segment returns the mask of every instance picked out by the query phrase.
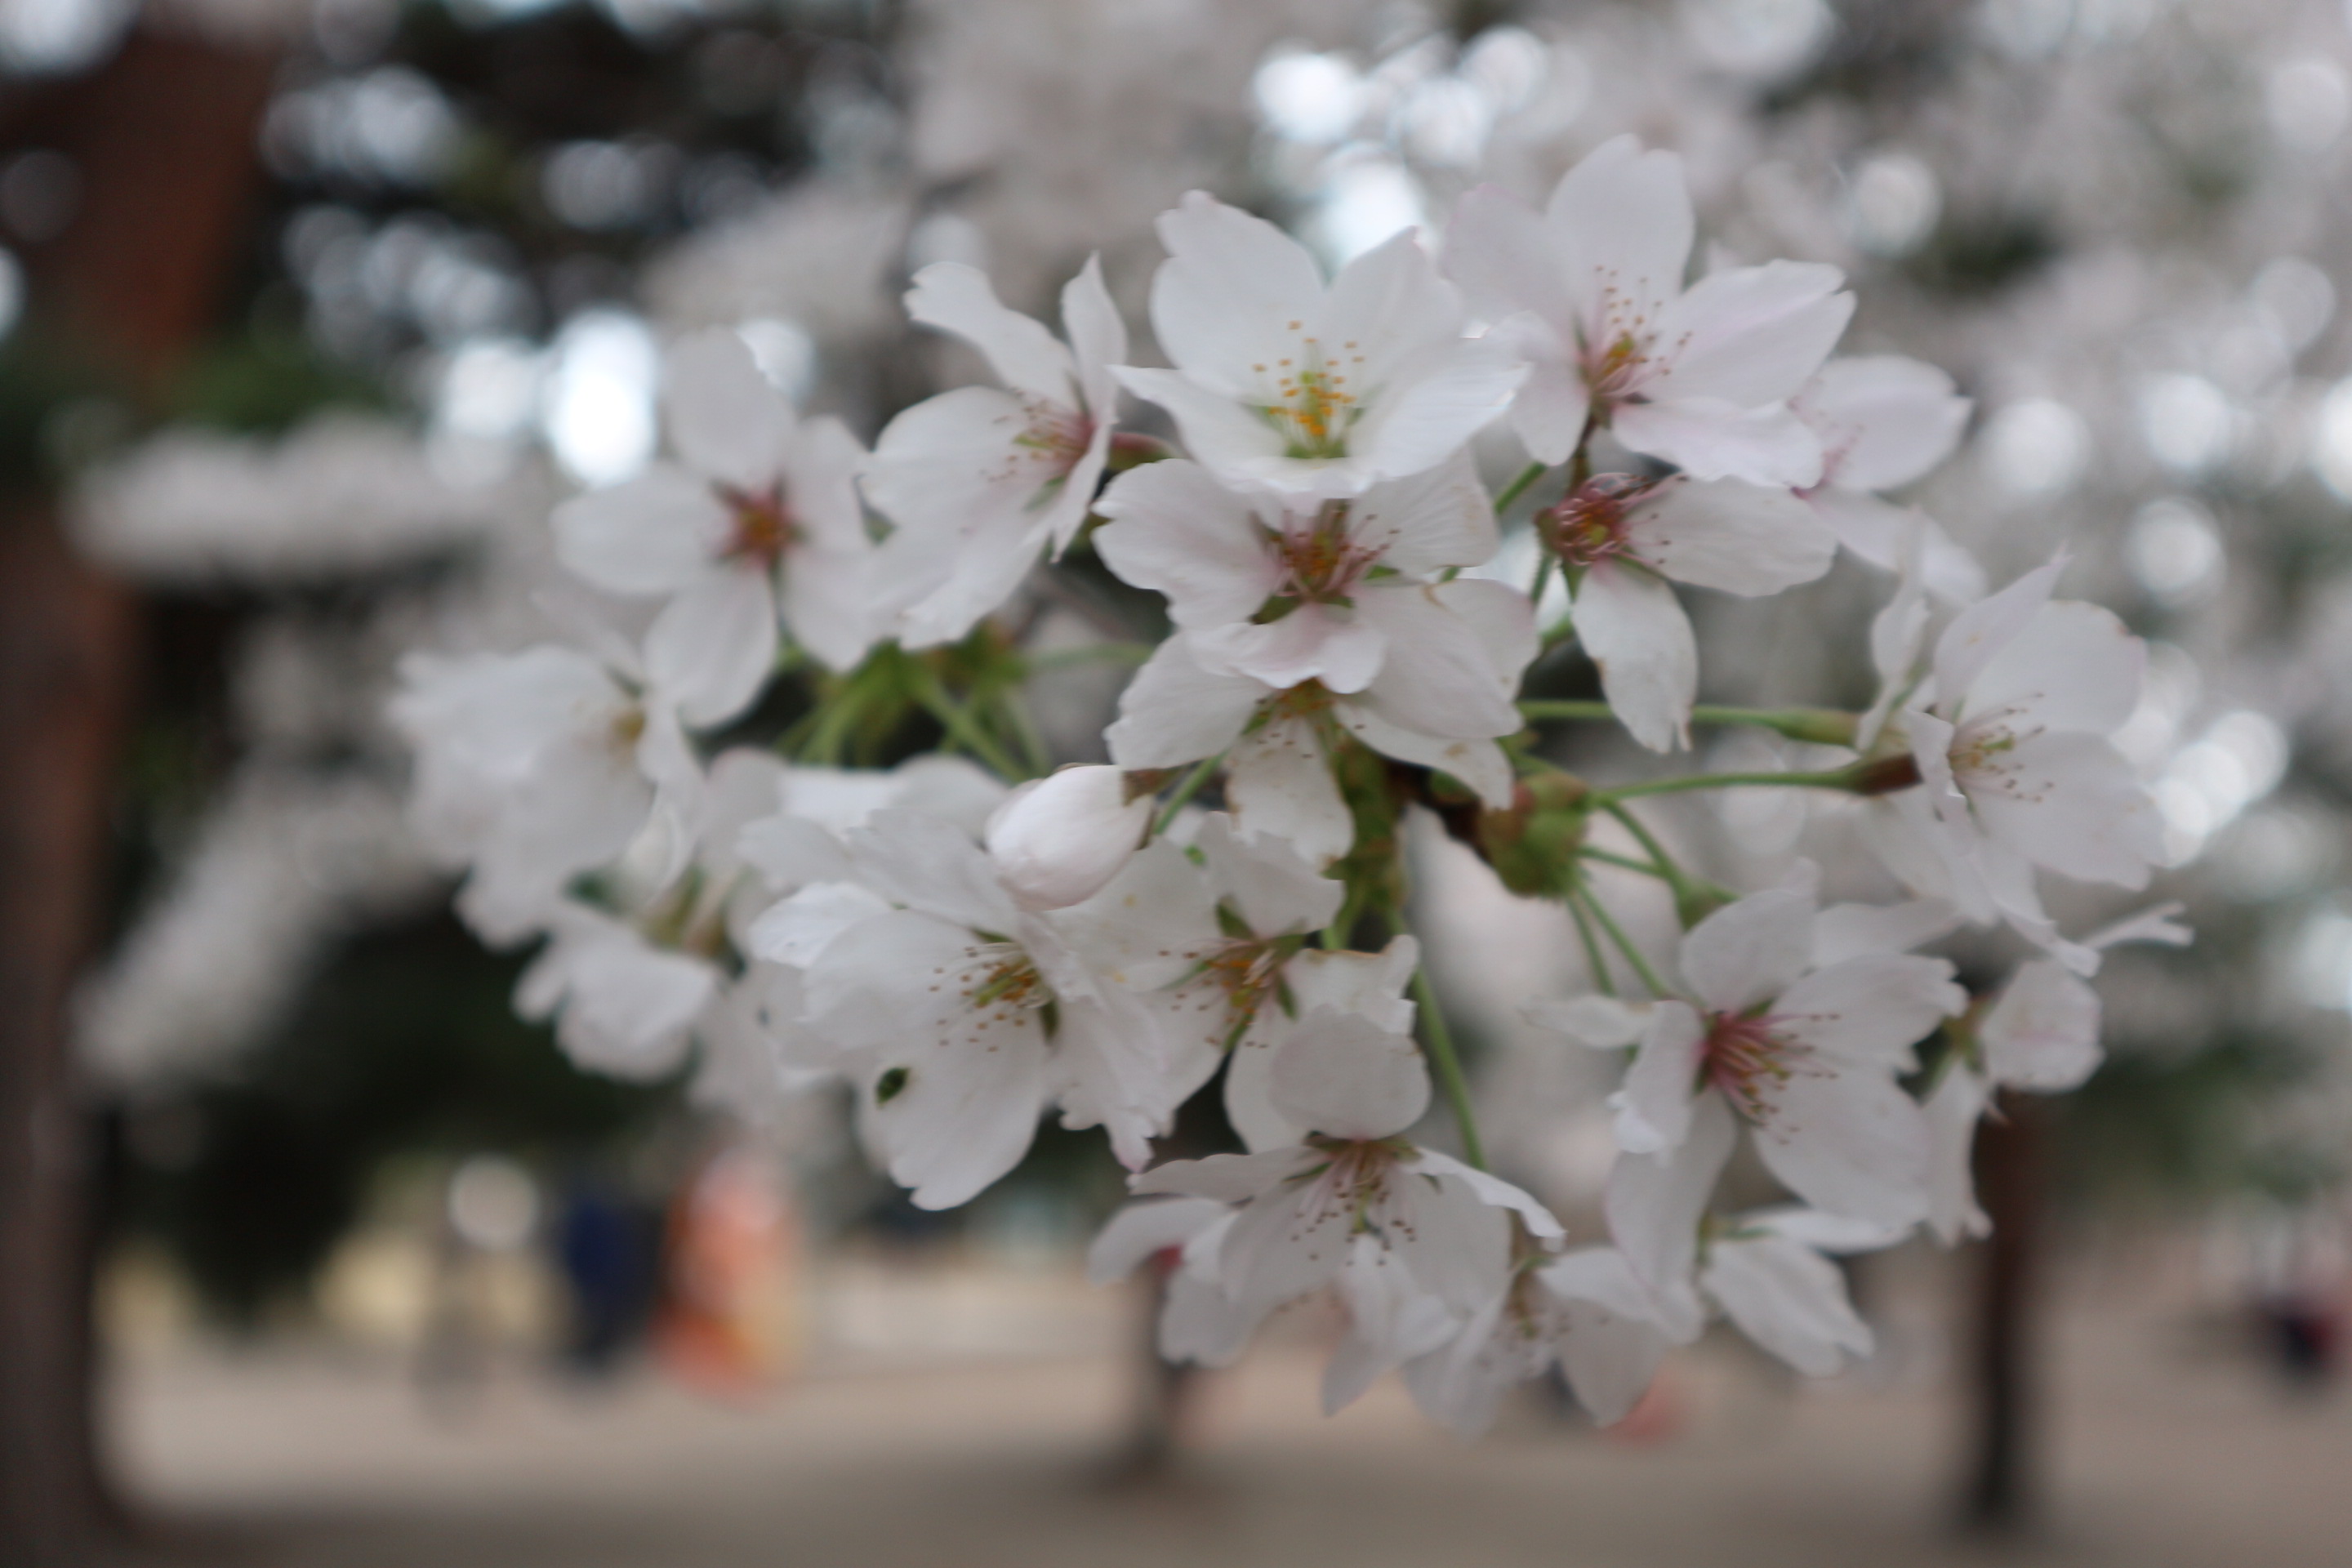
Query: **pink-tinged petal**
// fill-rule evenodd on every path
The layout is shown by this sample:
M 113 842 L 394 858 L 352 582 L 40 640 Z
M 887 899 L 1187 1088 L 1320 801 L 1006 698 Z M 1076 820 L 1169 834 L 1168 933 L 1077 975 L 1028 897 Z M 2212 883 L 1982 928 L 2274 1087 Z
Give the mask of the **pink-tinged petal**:
M 1121 694 L 1118 719 L 1105 735 L 1114 762 L 1129 770 L 1180 766 L 1222 752 L 1234 743 L 1266 691 L 1257 681 L 1205 671 L 1192 655 L 1186 639 L 1180 635 L 1162 644 Z
M 1712 398 L 1745 407 L 1780 403 L 1795 395 L 1822 365 L 1853 313 L 1854 297 L 1840 290 L 1843 279 L 1838 268 L 1822 264 L 1777 260 L 1759 267 L 1725 268 L 1704 277 L 1664 312 L 1657 330 L 1667 361 L 1644 390 L 1658 399 Z
M 747 490 L 759 490 L 773 481 L 793 424 L 793 415 L 777 389 L 762 375 L 742 338 L 730 328 L 712 328 L 685 337 L 668 352 L 664 369 L 663 398 L 670 443 L 686 466 L 700 476 Z
M 1090 1244 L 1087 1254 L 1087 1275 L 1091 1283 L 1103 1286 L 1129 1277 L 1144 1262 L 1162 1251 L 1179 1247 L 1202 1230 L 1223 1218 L 1229 1212 L 1224 1205 L 1207 1199 L 1181 1197 L 1129 1204 L 1113 1215 Z
M 1521 1188 L 1435 1150 L 1422 1149 L 1410 1158 L 1410 1167 L 1421 1174 L 1457 1181 L 1469 1189 L 1481 1204 L 1517 1214 L 1530 1235 L 1544 1240 L 1557 1240 L 1566 1234 L 1559 1220 L 1541 1202 Z
M 1164 1051 L 1147 1010 L 1129 994 L 1108 989 L 1098 1003 L 1063 990 L 1048 1071 L 1048 1088 L 1061 1109 L 1061 1126 L 1073 1131 L 1102 1126 L 1117 1160 L 1132 1172 L 1150 1163 L 1153 1139 L 1166 1133 L 1177 1105 L 1199 1088 L 1216 1066 L 1216 1054 L 1205 1048 L 1192 1053 L 1181 1072 Z
M 1825 482 L 1849 490 L 1888 490 L 1916 480 L 1942 462 L 1955 448 L 1970 413 L 1971 401 L 1958 395 L 1952 378 L 1938 367 L 1901 356 L 1861 356 L 1830 360 L 1793 401 L 1798 412 L 1821 435 L 1825 449 Z
M 1973 1185 L 1973 1151 L 1976 1130 L 1989 1099 L 1986 1081 L 1963 1065 L 1954 1064 L 1921 1108 L 1929 1135 L 1928 1164 L 1929 1210 L 1926 1221 L 1943 1246 L 1990 1234 L 1990 1222 L 1976 1201 Z
M 898 613 L 895 623 L 898 641 L 908 649 L 922 649 L 961 640 L 981 620 L 1005 605 L 1041 561 L 1049 542 L 1045 524 L 1018 515 L 1002 515 L 991 520 L 977 520 L 971 532 L 950 544 L 911 532 L 895 533 L 877 549 L 872 572 L 894 595 L 902 591 L 906 580 L 927 558 L 950 566 L 950 573 Z
M 1310 603 L 1271 623 L 1232 622 L 1203 626 L 1191 633 L 1192 650 L 1205 669 L 1252 679 L 1279 690 L 1317 679 L 1333 693 L 1349 694 L 1363 690 L 1380 672 L 1390 649 L 1389 639 L 1376 624 Z
M 1650 1296 L 1659 1326 L 1674 1342 L 1687 1342 L 1697 1336 L 1703 1322 L 1692 1277 L 1696 1258 L 1699 1226 L 1717 1178 L 1732 1151 L 1737 1134 L 1733 1116 L 1717 1095 L 1707 1095 L 1696 1103 L 1689 1137 L 1673 1152 L 1655 1155 L 1621 1154 L 1612 1168 L 1603 1202 L 1611 1237 Z
M 1418 1289 L 1404 1270 L 1389 1266 L 1382 1243 L 1368 1236 L 1359 1236 L 1352 1244 L 1352 1255 L 1340 1278 L 1340 1295 L 1348 1310 L 1349 1328 L 1328 1362 L 1320 1393 L 1325 1415 L 1336 1415 L 1360 1397 L 1380 1376 L 1410 1360 L 1434 1352 L 1453 1339 L 1460 1321 L 1444 1301 Z
M 1770 1089 L 1769 1108 L 1756 1131 L 1756 1150 L 1770 1173 L 1806 1202 L 1836 1214 L 1891 1225 L 1910 1225 L 1927 1213 L 1927 1130 L 1917 1104 L 1895 1083 L 1890 1072 L 1823 1058 L 1798 1062 L 1791 1076 Z
M 1605 697 L 1621 722 L 1637 742 L 1654 751 L 1667 752 L 1688 745 L 1688 718 L 1697 685 L 1697 651 L 1690 624 L 1672 588 L 1660 577 L 1636 567 L 1604 562 L 1589 569 L 1574 595 L 1571 614 L 1579 640 L 1600 670 Z
M 1547 208 L 1548 227 L 1569 259 L 1567 280 L 1591 332 L 1609 295 L 1654 324 L 1658 308 L 1680 294 L 1695 232 L 1694 216 L 1679 157 L 1664 150 L 1643 151 L 1635 137 L 1622 134 L 1608 141 L 1571 169 L 1557 185 Z
M 1150 312 L 1160 346 L 1186 374 L 1226 398 L 1255 395 L 1253 365 L 1265 362 L 1269 345 L 1288 341 L 1321 303 L 1325 289 L 1321 272 L 1306 248 L 1270 223 L 1195 191 L 1157 219 L 1158 231 L 1171 257 L 1154 277 Z M 1141 395 L 1151 396 L 1130 379 L 1128 384 Z
M 1846 550 L 1872 564 L 1891 571 L 1900 571 L 1906 534 L 1914 528 L 1920 533 L 1918 571 L 1927 590 L 1949 605 L 1964 605 L 1983 598 L 1988 585 L 1981 564 L 1940 525 L 1918 509 L 1899 507 L 1862 492 L 1823 488 L 1808 492 L 1807 502 Z
M 1476 566 L 1491 559 L 1500 541 L 1489 495 L 1466 450 L 1423 473 L 1375 485 L 1350 503 L 1346 526 L 1349 541 L 1359 549 L 1378 553 L 1378 563 L 1411 578 L 1431 575 L 1444 568 Z
M 1853 957 L 1867 954 L 1903 952 L 1957 930 L 1963 921 L 1960 912 L 1945 900 L 1922 899 L 1893 905 L 1836 904 L 1822 910 L 1814 924 L 1812 962 L 1824 969 Z
M 1618 405 L 1611 415 L 1610 428 L 1629 448 L 1672 463 L 1697 479 L 1740 479 L 1755 483 L 1804 489 L 1818 483 L 1821 467 L 1820 441 L 1786 405 L 1745 406 L 1713 397 L 1680 396 Z
M 1759 486 L 1735 479 L 1696 480 L 1672 479 L 1635 504 L 1627 521 L 1626 537 L 1633 554 L 1671 580 L 1749 596 L 1774 593 L 1821 577 L 1833 560 L 1836 539 L 1808 507 L 1784 488 Z
M 1096 509 L 1111 521 L 1095 533 L 1095 546 L 1111 570 L 1127 583 L 1166 595 L 1171 617 L 1179 626 L 1210 627 L 1247 621 L 1281 583 L 1281 568 L 1265 538 L 1280 522 L 1279 512 L 1269 518 L 1198 464 L 1174 458 L 1145 465 L 1123 475 L 1106 490 Z
M 1416 1005 L 1402 996 L 1420 960 L 1419 945 L 1412 936 L 1401 934 L 1377 953 L 1306 949 L 1292 959 L 1285 973 L 1297 1007 L 1302 1014 L 1322 1006 L 1357 1014 L 1394 1033 L 1407 1034 L 1414 1027 Z
M 1015 395 L 995 388 L 964 386 L 924 400 L 899 413 L 884 429 L 861 480 L 867 499 L 902 531 L 919 537 L 936 563 L 935 574 L 943 576 L 960 559 L 952 542 L 983 527 L 982 520 L 1003 516 L 1027 517 L 1037 510 L 1042 489 L 1061 473 L 1049 455 L 1018 445 L 1029 426 L 1028 412 Z
M 773 670 L 779 642 L 775 597 L 765 573 L 754 567 L 737 567 L 708 575 L 701 584 L 678 595 L 657 616 L 647 632 L 645 647 L 646 674 L 653 690 L 675 704 L 687 722 L 702 727 L 731 718 L 751 701 Z
M 1268 1089 L 1273 1107 L 1293 1123 L 1341 1140 L 1375 1140 L 1401 1133 L 1419 1120 L 1427 1108 L 1431 1093 L 1428 1073 L 1411 1038 L 1382 1028 L 1359 1015 L 1324 1007 L 1303 1016 L 1274 1055 Z
M 1043 324 L 1000 303 L 985 273 L 961 263 L 940 262 L 917 271 L 905 300 L 909 315 L 918 322 L 961 337 L 979 350 L 1007 385 L 1056 404 L 1073 404 L 1077 395 L 1071 353 Z
M 1479 580 L 1474 593 L 1451 599 L 1472 612 L 1457 615 L 1434 589 L 1369 586 L 1359 593 L 1356 617 L 1379 630 L 1398 655 L 1385 663 L 1365 690 L 1364 705 L 1395 724 L 1437 739 L 1485 740 L 1517 732 L 1524 723 L 1509 696 L 1517 676 L 1507 681 L 1496 669 L 1487 641 L 1494 629 L 1480 626 L 1476 611 L 1490 610 L 1508 622 L 1531 623 L 1525 598 L 1505 584 Z
M 2048 602 L 1990 658 L 1969 689 L 1965 716 L 2004 712 L 2003 722 L 2015 733 L 2034 726 L 2108 735 L 2128 720 L 2138 704 L 2146 663 L 2146 646 L 2107 608 L 2079 601 Z
M 1427 592 L 1442 607 L 1472 630 L 1483 649 L 1505 699 L 1514 699 L 1525 671 L 1541 650 L 1534 605 L 1521 591 L 1494 580 L 1466 576 L 1432 585 Z
M 2024 574 L 1998 592 L 1965 608 L 1953 619 L 1938 639 L 1932 660 L 1937 709 L 1948 718 L 1966 710 L 1973 686 L 1994 658 L 2036 617 L 2048 601 L 2064 561 L 2063 557 Z
M 1238 829 L 1248 837 L 1271 837 L 1285 843 L 1302 858 L 1319 867 L 1346 853 L 1354 842 L 1354 822 L 1331 771 L 1330 763 L 1312 727 L 1305 722 L 1276 721 L 1234 746 L 1228 759 L 1226 793 Z
M 2057 731 L 2031 736 L 1962 779 L 1971 807 L 1985 831 L 2042 867 L 2081 879 L 2135 889 L 2146 886 L 2151 867 L 2163 858 L 2161 826 L 2154 803 L 2131 765 L 2105 741 L 2083 732 Z
M 1104 889 L 1136 855 L 1151 820 L 1155 802 L 1148 794 L 1129 800 L 1123 773 L 1112 765 L 1069 765 L 1050 775 L 1021 784 L 1000 804 L 986 824 L 983 844 L 1000 881 L 1023 907 L 1034 910 L 1062 909 L 1084 902 Z
M 2034 960 L 2021 966 L 1989 1011 L 1978 1031 L 1992 1080 L 2038 1092 L 2062 1092 L 2078 1087 L 2096 1069 L 2103 1057 L 2100 1046 L 2101 1005 L 2097 993 L 2053 960 Z
M 1874 1342 L 1869 1327 L 1855 1314 L 1847 1298 L 1843 1278 L 1835 1266 L 1812 1250 L 1785 1238 L 1769 1236 L 1720 1242 L 1713 1249 L 1703 1279 L 1706 1288 L 1747 1337 L 1807 1375 L 1828 1376 L 1841 1370 L 1849 1355 L 1861 1359 L 1872 1353 Z
M 1913 1047 L 1946 1019 L 1967 1006 L 1967 993 L 1952 982 L 1953 966 L 1944 960 L 1896 953 L 1866 953 L 1851 957 L 1801 977 L 1785 990 L 1772 1007 L 1778 1032 L 1823 1053 L 1882 1066 L 1909 1067 Z
M 1418 473 L 1446 460 L 1507 409 L 1528 370 L 1508 344 L 1490 337 L 1455 342 L 1423 354 L 1415 364 L 1401 366 L 1392 384 L 1382 388 L 1349 437 L 1349 447 L 1370 466 L 1375 478 L 1394 479 Z
M 1356 1215 L 1349 1205 L 1331 1202 L 1312 1181 L 1300 1188 L 1268 1193 L 1244 1208 L 1227 1233 L 1216 1260 L 1216 1270 L 1231 1300 L 1259 1313 L 1326 1286 L 1335 1279 L 1346 1261 Z M 1292 1157 L 1303 1152 L 1318 1161 L 1325 1157 L 1316 1151 L 1293 1151 Z
M 1183 444 L 1197 460 L 1221 474 L 1242 477 L 1271 484 L 1290 477 L 1291 470 L 1307 467 L 1287 458 L 1282 434 L 1233 396 L 1206 388 L 1177 371 L 1119 367 L 1117 378 L 1129 392 L 1165 409 L 1175 421 Z
M 572 497 L 555 509 L 552 519 L 558 557 L 567 568 L 602 589 L 625 595 L 674 594 L 709 576 L 733 531 L 730 517 L 705 482 L 677 468 L 657 465 L 634 480 Z
M 1560 1363 L 1578 1402 L 1598 1425 L 1606 1427 L 1623 1418 L 1647 1392 L 1671 1342 L 1651 1319 L 1629 1267 L 1613 1248 L 1596 1248 L 1571 1254 L 1544 1270 L 1541 1277 L 1560 1302 L 1563 1328 L 1557 1340 Z M 1582 1262 L 1587 1257 L 1604 1266 L 1612 1278 L 1600 1281 L 1601 1269 Z
M 1738 1016 L 1782 994 L 1804 973 L 1811 960 L 1815 895 L 1810 883 L 1765 889 L 1743 898 L 1706 916 L 1685 936 L 1680 957 L 1681 973 L 1709 1011 Z
M 1275 1106 L 1272 1097 L 1272 1069 L 1277 1050 L 1292 1024 L 1277 1013 L 1263 1017 L 1227 1056 L 1223 1099 L 1228 1120 L 1247 1150 L 1255 1152 L 1291 1148 L 1300 1144 L 1310 1129 L 1292 1121 Z
M 1529 364 L 1528 374 L 1513 399 L 1510 426 L 1535 460 L 1552 466 L 1568 461 L 1585 430 L 1591 413 L 1591 393 L 1583 375 L 1562 357 L 1538 357 L 1529 352 L 1523 337 L 1505 333 Z
M 1444 269 L 1463 289 L 1471 309 L 1493 322 L 1524 311 L 1532 313 L 1562 342 L 1574 342 L 1580 313 L 1566 284 L 1566 263 L 1541 216 L 1497 186 L 1481 185 L 1462 197 L 1447 232 Z
M 1125 321 L 1103 282 L 1098 255 L 1090 255 L 1082 269 L 1065 287 L 1060 297 L 1063 321 L 1076 363 L 1076 375 L 1088 416 L 1097 426 L 1108 426 L 1115 420 L 1118 384 L 1110 370 L 1127 360 L 1129 342 Z
M 1612 1100 L 1616 1112 L 1614 1127 L 1618 1147 L 1632 1154 L 1659 1154 L 1677 1148 L 1688 1138 L 1707 1026 L 1696 1011 L 1682 1002 L 1665 1001 L 1654 1008 L 1621 1090 Z

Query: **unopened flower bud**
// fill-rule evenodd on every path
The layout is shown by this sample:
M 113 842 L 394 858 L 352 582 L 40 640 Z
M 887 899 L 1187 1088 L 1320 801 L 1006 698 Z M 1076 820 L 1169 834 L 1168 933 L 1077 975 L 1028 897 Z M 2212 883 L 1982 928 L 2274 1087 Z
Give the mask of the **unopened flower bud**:
M 1020 786 L 992 814 L 985 828 L 985 847 L 1001 882 L 1021 905 L 1035 911 L 1077 904 L 1097 892 L 1117 875 L 1141 843 L 1154 804 L 1149 794 L 1130 800 L 1121 769 L 1107 765 L 1072 766 Z

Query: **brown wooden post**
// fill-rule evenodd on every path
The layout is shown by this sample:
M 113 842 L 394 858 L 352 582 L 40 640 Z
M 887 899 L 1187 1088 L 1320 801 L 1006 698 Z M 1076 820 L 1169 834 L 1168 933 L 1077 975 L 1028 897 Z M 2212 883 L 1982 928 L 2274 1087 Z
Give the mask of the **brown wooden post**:
M 96 941 L 107 872 L 113 773 L 134 690 L 138 621 L 132 596 L 74 555 L 58 525 L 55 501 L 20 475 L 0 502 L 0 1564 L 84 1563 L 100 1540 L 109 1516 L 92 1409 L 90 1114 L 69 1058 L 71 993 Z M 107 65 L 81 79 L 18 93 L 0 113 L 0 145 L 58 151 L 76 163 L 80 209 L 57 238 L 28 249 L 29 326 L 152 406 L 211 325 L 220 285 L 241 241 L 257 174 L 254 137 L 275 65 L 270 57 L 184 37 L 136 33 Z
M 1975 1531 L 2016 1533 L 2035 1523 L 2041 1506 L 2037 1343 L 2038 1268 L 2046 1189 L 2045 1150 L 2049 1108 L 2045 1100 L 2005 1091 L 1978 1131 L 1973 1162 L 1979 1204 L 1992 1222 L 1992 1235 L 1974 1247 L 1973 1333 L 1967 1353 L 1972 1402 L 1969 1470 L 1963 1500 L 1963 1521 Z

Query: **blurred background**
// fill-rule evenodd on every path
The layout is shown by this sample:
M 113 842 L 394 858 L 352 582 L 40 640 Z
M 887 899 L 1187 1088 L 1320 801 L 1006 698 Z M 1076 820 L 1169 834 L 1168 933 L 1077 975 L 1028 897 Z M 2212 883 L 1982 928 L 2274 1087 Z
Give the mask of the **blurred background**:
M 1754 1563 L 2025 1561 L 2336 1565 L 2352 1557 L 2352 1396 L 2342 1388 L 2352 1118 L 2352 16 L 2340 0 L 0 0 L 0 1562 L 163 1560 L 351 1564 Z M 2103 973 L 2109 1063 L 2067 1101 L 2015 1104 L 1978 1151 L 1995 1243 L 1866 1258 L 1853 1282 L 1882 1348 L 1855 1373 L 1801 1387 L 1730 1342 L 1680 1355 L 1625 1427 L 1596 1434 L 1566 1397 L 1533 1389 L 1483 1446 L 1444 1439 L 1389 1385 L 1335 1422 L 1315 1415 L 1315 1365 L 1336 1324 L 1289 1313 L 1235 1372 L 1180 1378 L 1148 1355 L 1149 1291 L 1089 1289 L 1079 1254 L 1122 1187 L 1097 1140 L 1047 1131 L 1027 1166 L 964 1212 L 924 1215 L 866 1169 L 821 1096 L 752 1125 L 708 1110 L 691 1081 L 630 1086 L 579 1073 L 509 1000 L 527 956 L 478 944 L 403 821 L 405 763 L 382 707 L 404 651 L 509 647 L 534 630 L 553 501 L 632 475 L 656 450 L 658 346 L 686 328 L 733 324 L 777 384 L 862 433 L 971 367 L 897 308 L 915 267 L 971 260 L 1032 310 L 1093 250 L 1139 331 L 1157 212 L 1195 186 L 1269 214 L 1339 262 L 1492 180 L 1528 195 L 1621 131 L 1682 152 L 1719 255 L 1834 261 L 1862 298 L 1847 352 L 1906 352 L 1948 367 L 1977 404 L 1965 447 L 1917 496 L 2000 580 L 2071 546 L 2070 592 L 2114 605 L 2153 646 L 2147 699 L 2122 739 L 2159 795 L 2194 948 L 2117 953 Z M 1518 1031 L 1509 1002 L 1578 978 L 1564 915 L 1513 900 L 1433 841 L 1421 872 L 1500 1164 L 1588 1226 L 1611 1144 L 1587 1070 Z M 1861 704 L 1862 626 L 1885 583 L 1848 566 L 1788 605 L 1705 606 L 1711 700 Z M 1730 876 L 1812 829 L 1804 803 L 1744 791 L 1667 825 Z M 1041 715 L 1058 757 L 1090 757 L 1118 678 L 1070 668 Z M 1047 642 L 1102 637 L 1077 593 L 1038 623 Z

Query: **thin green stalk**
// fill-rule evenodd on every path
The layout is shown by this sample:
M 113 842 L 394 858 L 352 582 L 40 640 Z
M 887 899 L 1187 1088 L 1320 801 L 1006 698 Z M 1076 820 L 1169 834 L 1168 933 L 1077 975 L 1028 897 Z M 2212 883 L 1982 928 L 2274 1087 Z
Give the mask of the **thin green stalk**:
M 1471 1165 L 1484 1171 L 1486 1163 L 1469 1094 L 1467 1082 L 1454 1046 L 1449 1028 L 1424 969 L 1416 969 L 1412 986 L 1423 1027 L 1423 1046 L 1433 1076 L 1453 1110 L 1463 1144 L 1465 1160 Z
M 1496 514 L 1502 514 L 1548 471 L 1547 466 L 1539 462 L 1532 462 L 1496 496 L 1493 505 Z
M 1577 928 L 1596 987 L 1602 994 L 1613 997 L 1616 994 L 1615 984 L 1596 933 L 1580 899 L 1572 891 L 1564 900 Z
M 1167 801 L 1152 825 L 1150 837 L 1157 837 L 1166 834 L 1182 807 L 1196 795 L 1223 760 L 1225 754 L 1221 752 L 1201 761 L 1181 783 Z
M 1549 550 L 1545 550 L 1540 557 L 1528 598 L 1530 605 L 1539 607 L 1547 589 L 1555 563 L 1555 557 Z
M 1032 776 L 1042 776 L 1053 770 L 1051 755 L 1024 696 L 1018 689 L 1008 689 L 1000 699 L 1000 707 L 1009 722 Z
M 1825 744 L 1852 744 L 1856 717 L 1841 711 L 1811 709 L 1753 710 L 1732 707 L 1701 705 L 1691 710 L 1691 721 L 1705 725 L 1740 725 L 1769 729 L 1791 740 Z M 1605 701 L 1580 700 L 1530 700 L 1518 704 L 1524 716 L 1532 721 L 1607 721 L 1616 716 Z
M 1577 851 L 1577 858 L 1599 862 L 1642 874 L 1671 884 L 1676 880 L 1673 873 L 1660 864 L 1645 861 L 1586 846 Z
M 1603 806 L 1628 798 L 1736 786 L 1758 786 L 1799 787 L 1852 791 L 1857 781 L 1855 770 L 1850 768 L 1822 772 L 1734 773 L 1692 775 L 1633 783 L 1595 792 L 1594 801 Z
M 1662 998 L 1672 994 L 1672 989 L 1664 984 L 1645 957 L 1607 910 L 1605 904 L 1586 885 L 1580 882 L 1573 895 L 1581 899 L 1591 914 L 1654 996 Z
M 970 710 L 951 698 L 937 676 L 927 668 L 917 666 L 914 694 L 919 703 L 943 725 L 950 737 L 1008 780 L 1021 780 L 1033 775 L 1014 763 L 976 721 Z

